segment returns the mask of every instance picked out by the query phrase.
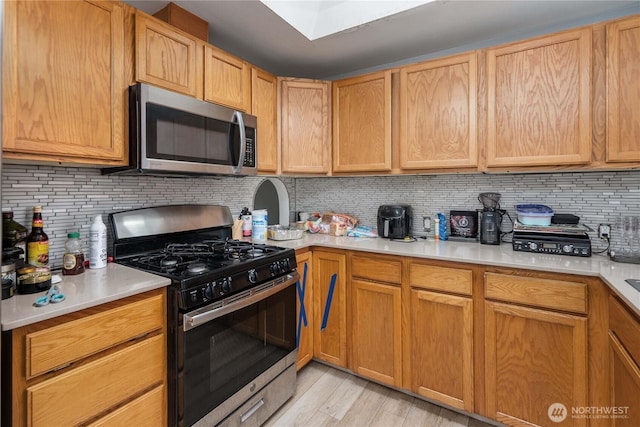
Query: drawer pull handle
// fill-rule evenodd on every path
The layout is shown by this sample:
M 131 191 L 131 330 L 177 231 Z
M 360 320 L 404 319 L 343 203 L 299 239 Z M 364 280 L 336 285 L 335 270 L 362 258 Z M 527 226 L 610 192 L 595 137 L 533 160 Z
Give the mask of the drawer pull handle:
M 264 405 L 265 403 L 263 399 L 260 399 L 259 401 L 246 412 L 242 415 L 241 416 L 240 421 L 241 419 L 241 423 L 243 423 L 248 419 Z

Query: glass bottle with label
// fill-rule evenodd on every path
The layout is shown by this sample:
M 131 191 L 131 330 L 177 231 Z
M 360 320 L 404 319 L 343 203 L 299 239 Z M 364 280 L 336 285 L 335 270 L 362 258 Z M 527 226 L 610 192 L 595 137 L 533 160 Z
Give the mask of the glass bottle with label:
M 47 235 L 43 229 L 42 209 L 40 205 L 33 208 L 32 230 L 27 239 L 27 260 L 28 264 L 38 267 L 49 265 L 49 240 Z
M 26 249 L 27 228 L 17 222 L 13 218 L 14 215 L 12 211 L 2 211 L 3 225 L 3 239 L 2 243 L 3 249 L 8 249 L 13 247 L 22 249 L 23 253 L 18 258 L 24 260 L 26 257 L 27 247 Z

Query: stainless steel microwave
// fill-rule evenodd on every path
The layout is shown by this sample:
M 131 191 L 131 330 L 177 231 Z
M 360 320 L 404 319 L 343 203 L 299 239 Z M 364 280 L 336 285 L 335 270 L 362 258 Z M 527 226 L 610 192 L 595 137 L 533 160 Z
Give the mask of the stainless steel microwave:
M 129 88 L 129 167 L 103 168 L 103 174 L 194 175 L 256 175 L 257 169 L 256 159 L 257 149 L 256 137 L 257 117 L 218 105 L 149 85 L 139 83 Z

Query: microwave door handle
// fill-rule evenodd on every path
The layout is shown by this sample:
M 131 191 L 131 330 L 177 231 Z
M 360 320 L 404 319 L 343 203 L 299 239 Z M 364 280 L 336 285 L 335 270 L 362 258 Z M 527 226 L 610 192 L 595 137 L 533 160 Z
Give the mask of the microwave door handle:
M 246 147 L 246 137 L 243 117 L 242 112 L 234 111 L 233 118 L 234 123 L 237 120 L 240 132 L 240 149 L 238 161 L 238 164 L 232 168 L 234 174 L 238 174 L 242 167 L 244 162 Z
M 390 223 L 389 219 L 385 219 L 384 222 L 383 238 L 384 237 L 388 237 L 389 235 L 389 223 Z

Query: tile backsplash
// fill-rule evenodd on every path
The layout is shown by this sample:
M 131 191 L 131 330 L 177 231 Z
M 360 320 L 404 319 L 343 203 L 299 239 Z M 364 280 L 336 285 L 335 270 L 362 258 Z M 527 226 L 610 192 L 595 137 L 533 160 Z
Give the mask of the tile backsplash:
M 64 167 L 2 164 L 2 207 L 14 210 L 14 219 L 30 230 L 33 205 L 43 205 L 44 229 L 50 240 L 50 256 L 52 268 L 60 268 L 64 251 L 64 245 L 69 231 L 80 231 L 85 255 L 88 255 L 89 241 L 89 230 L 94 217 L 102 213 L 104 222 L 109 226 L 107 218 L 109 213 L 138 208 L 174 204 L 220 204 L 229 206 L 233 215 L 237 216 L 243 207 L 253 208 L 253 197 L 256 189 L 265 177 L 205 177 L 179 178 L 144 176 L 102 176 L 99 169 Z M 293 178 L 282 178 L 288 190 L 289 196 L 293 200 Z M 111 245 L 111 231 L 107 245 Z
M 358 217 L 363 224 L 375 226 L 377 208 L 380 204 L 403 203 L 412 205 L 417 232 L 424 214 L 433 218 L 437 212 L 448 212 L 453 209 L 475 210 L 482 207 L 476 198 L 480 192 L 498 192 L 502 194 L 501 206 L 515 219 L 514 205 L 522 203 L 543 203 L 562 213 L 575 213 L 582 221 L 596 230 L 599 223 L 613 223 L 622 215 L 640 215 L 640 171 L 592 172 L 537 174 L 462 174 L 378 177 L 280 178 L 289 192 L 291 212 L 300 211 L 312 212 L 329 210 L 348 213 Z M 2 207 L 12 209 L 16 220 L 30 229 L 31 212 L 33 205 L 42 205 L 45 229 L 51 240 L 50 254 L 53 268 L 60 268 L 67 233 L 79 229 L 86 250 L 88 246 L 88 233 L 93 217 L 102 213 L 106 224 L 108 214 L 116 211 L 169 204 L 202 203 L 228 205 L 235 216 L 245 206 L 252 208 L 254 192 L 265 177 L 210 177 L 176 178 L 141 176 L 101 176 L 99 169 L 22 165 L 2 165 Z M 593 239 L 594 250 L 602 246 L 598 239 Z
M 422 231 L 422 216 L 429 216 L 433 219 L 436 213 L 441 212 L 448 214 L 450 210 L 474 210 L 482 208 L 477 195 L 482 192 L 497 192 L 502 194 L 501 207 L 509 212 L 512 218 L 516 219 L 514 206 L 518 204 L 533 203 L 549 205 L 557 213 L 572 213 L 579 216 L 582 222 L 596 230 L 599 223 L 613 223 L 622 215 L 640 215 L 640 170 L 616 172 L 591 172 L 532 174 L 454 174 L 440 175 L 342 178 L 300 178 L 295 180 L 296 196 L 296 209 L 307 212 L 333 210 L 354 215 L 364 224 L 375 226 L 377 209 L 380 204 L 408 204 L 412 206 L 414 215 L 414 231 Z M 602 245 L 600 239 L 593 239 L 594 251 Z M 504 230 L 510 230 L 511 226 L 505 217 L 503 224 Z M 591 237 L 595 237 L 595 233 L 590 233 Z

